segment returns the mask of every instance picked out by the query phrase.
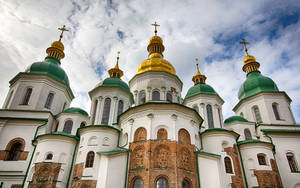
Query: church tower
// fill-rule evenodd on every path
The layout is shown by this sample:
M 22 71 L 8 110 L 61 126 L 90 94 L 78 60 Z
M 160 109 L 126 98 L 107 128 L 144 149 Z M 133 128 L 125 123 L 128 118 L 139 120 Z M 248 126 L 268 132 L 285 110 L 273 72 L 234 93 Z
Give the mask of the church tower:
M 239 90 L 238 96 L 239 100 L 238 104 L 234 107 L 233 111 L 239 116 L 241 116 L 250 121 L 266 124 L 281 124 L 286 125 L 295 124 L 295 122 L 292 111 L 290 106 L 291 100 L 289 96 L 283 91 L 279 90 L 275 82 L 270 78 L 262 75 L 259 69 L 260 64 L 256 61 L 255 57 L 248 54 L 248 50 L 246 44 L 248 44 L 244 39 L 241 43 L 245 46 L 246 57 L 244 59 L 244 63 L 243 70 L 246 74 L 247 78 L 241 86 Z
M 210 85 L 206 84 L 206 76 L 200 73 L 198 60 L 196 57 L 196 64 L 197 68 L 196 73 L 193 77 L 192 80 L 194 82 L 194 86 L 191 87 L 188 91 L 185 97 L 183 104 L 197 111 L 204 119 L 203 128 L 207 129 L 212 128 L 221 128 L 223 127 L 223 123 L 222 106 L 224 102 L 223 100 L 218 94 Z

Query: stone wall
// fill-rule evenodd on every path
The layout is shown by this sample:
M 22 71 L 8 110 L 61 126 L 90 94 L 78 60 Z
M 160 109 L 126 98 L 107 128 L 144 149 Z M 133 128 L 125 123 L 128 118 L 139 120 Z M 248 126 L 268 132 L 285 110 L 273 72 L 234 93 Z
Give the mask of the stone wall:
M 270 187 L 279 188 L 283 187 L 281 183 L 280 178 L 276 164 L 275 160 L 274 159 L 270 159 L 270 163 L 272 168 L 272 170 L 256 170 L 254 171 L 254 175 L 256 176 L 258 183 L 259 187 Z
M 181 187 L 184 179 L 190 183 L 190 187 L 198 187 L 196 158 L 194 153 L 196 150 L 195 146 L 188 143 L 179 143 L 175 141 L 165 140 L 149 140 L 145 141 L 141 141 L 130 143 L 130 159 L 128 181 L 128 186 L 129 188 L 133 187 L 134 181 L 138 178 L 143 179 L 143 187 L 156 187 L 156 182 L 158 178 L 163 177 L 167 179 L 168 181 L 169 188 Z
M 73 174 L 72 183 L 71 187 L 74 188 L 96 188 L 97 181 L 95 180 L 82 180 L 82 176 L 83 172 L 84 163 L 79 163 L 74 166 Z

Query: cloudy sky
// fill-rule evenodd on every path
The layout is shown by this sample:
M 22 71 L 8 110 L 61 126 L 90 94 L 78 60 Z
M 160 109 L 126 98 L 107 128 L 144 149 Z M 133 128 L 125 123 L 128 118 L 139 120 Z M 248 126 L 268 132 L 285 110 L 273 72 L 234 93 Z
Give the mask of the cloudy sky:
M 207 84 L 211 85 L 225 101 L 223 112 L 225 118 L 233 114 L 232 109 L 238 101 L 237 95 L 239 87 L 246 78 L 245 74 L 242 70 L 244 53 L 239 41 L 243 38 L 250 42 L 249 51 L 261 64 L 260 70 L 264 75 L 272 78 L 277 84 L 280 90 L 286 91 L 293 101 L 292 108 L 298 123 L 300 122 L 300 0 L 273 1 L 269 0 L 166 0 L 118 0 L 71 1 L 63 0 L 0 0 L 0 103 L 2 105 L 9 89 L 8 81 L 19 72 L 24 71 L 31 63 L 45 59 L 45 49 L 59 37 L 58 27 L 65 25 L 70 31 L 66 33 L 63 39 L 66 57 L 62 61 L 62 66 L 69 76 L 71 87 L 76 97 L 71 105 L 81 107 L 89 112 L 90 102 L 87 92 L 93 88 L 99 81 L 108 76 L 107 70 L 115 64 L 117 50 L 121 51 L 120 58 L 120 67 L 125 73 L 122 79 L 128 82 L 135 74 L 137 67 L 142 60 L 147 58 L 147 48 L 148 41 L 153 34 L 153 28 L 150 24 L 156 21 L 161 25 L 158 29 L 158 34 L 163 38 L 165 47 L 164 57 L 172 63 L 184 84 L 182 98 L 193 84 L 191 80 L 195 72 L 195 57 L 199 58 L 201 72 L 207 76 Z

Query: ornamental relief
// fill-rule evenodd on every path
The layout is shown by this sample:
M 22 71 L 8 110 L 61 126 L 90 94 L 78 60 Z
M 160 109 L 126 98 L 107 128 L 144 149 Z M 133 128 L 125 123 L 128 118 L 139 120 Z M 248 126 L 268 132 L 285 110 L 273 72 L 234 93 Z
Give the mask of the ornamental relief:
M 168 160 L 170 153 L 168 146 L 164 145 L 160 145 L 156 147 L 154 155 L 154 161 L 155 167 L 168 167 Z
M 190 153 L 188 149 L 186 148 L 182 148 L 180 151 L 179 166 L 182 168 L 190 170 L 191 168 L 191 164 L 192 158 Z
M 145 151 L 143 146 L 138 146 L 140 147 L 135 148 L 132 153 L 132 168 L 142 167 L 144 164 L 144 151 Z

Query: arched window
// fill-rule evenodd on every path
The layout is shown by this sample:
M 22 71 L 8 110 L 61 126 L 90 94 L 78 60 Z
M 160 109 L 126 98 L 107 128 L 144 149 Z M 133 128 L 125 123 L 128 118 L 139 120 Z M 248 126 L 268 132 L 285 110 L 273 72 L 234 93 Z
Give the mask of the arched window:
M 245 129 L 244 130 L 245 139 L 247 140 L 251 140 L 252 138 L 250 130 L 247 128 Z
M 80 127 L 81 128 L 86 126 L 86 122 L 81 122 Z
M 156 184 L 156 188 L 168 188 L 168 182 L 166 178 L 160 177 L 162 178 L 157 179 Z
M 160 95 L 159 91 L 153 91 L 152 94 L 152 100 L 155 101 L 159 101 L 160 99 Z
M 261 153 L 259 154 L 257 154 L 258 161 L 259 165 L 267 165 L 266 162 L 266 155 Z
M 50 109 L 54 96 L 54 94 L 53 93 L 49 93 L 44 107 L 48 109 Z
M 225 169 L 226 173 L 231 173 L 232 175 L 233 171 L 231 160 L 229 157 L 225 157 L 224 159 Z
M 86 160 L 85 168 L 92 168 L 93 166 L 95 153 L 93 151 L 89 151 L 87 155 Z
M 103 111 L 101 124 L 108 124 L 110 112 L 111 103 L 111 99 L 110 98 L 106 98 L 104 102 L 104 106 Z
M 53 154 L 52 153 L 48 153 L 46 157 L 46 160 L 52 160 L 53 156 Z
M 11 161 L 15 161 L 19 160 L 19 158 L 22 152 L 22 143 L 17 141 L 18 142 L 16 142 L 12 144 L 8 154 L 8 156 L 7 160 Z
M 27 88 L 27 89 L 22 102 L 21 104 L 24 105 L 28 105 L 30 98 L 30 97 L 32 93 L 32 88 Z
M 124 104 L 122 100 L 121 99 L 118 103 L 118 109 L 117 113 L 118 117 L 123 111 L 123 108 Z
M 134 180 L 133 187 L 134 188 L 143 188 L 143 182 L 141 178 L 137 178 Z
M 147 132 L 145 128 L 141 127 L 139 128 L 135 131 L 134 137 L 134 141 L 139 141 L 146 140 L 147 138 Z
M 168 91 L 166 95 L 167 101 L 172 102 L 172 94 L 169 92 Z
M 273 108 L 274 115 L 276 119 L 276 120 L 280 120 L 280 118 L 278 108 L 278 104 L 277 103 L 273 103 L 272 106 L 272 110 Z
M 145 91 L 141 91 L 139 94 L 139 104 L 141 104 L 145 103 L 146 99 Z
M 286 155 L 291 171 L 292 172 L 298 172 L 298 169 L 295 158 L 293 153 L 289 152 L 286 154 Z
M 256 122 L 262 122 L 262 121 L 260 113 L 258 106 L 254 106 L 253 109 L 253 110 L 255 117 Z
M 209 103 L 206 107 L 207 115 L 208 127 L 210 128 L 214 128 L 213 115 L 212 111 L 212 107 Z
M 168 134 L 166 130 L 163 128 L 162 128 L 158 130 L 157 133 L 157 139 L 160 140 L 166 140 L 168 138 Z
M 190 187 L 190 182 L 186 179 L 185 178 L 182 182 L 182 188 L 190 188 L 191 186 Z
M 244 117 L 244 115 L 242 111 L 240 114 L 241 117 Z
M 67 120 L 64 125 L 63 132 L 71 134 L 73 123 L 73 121 L 71 120 Z
M 199 109 L 197 105 L 194 105 L 193 108 L 195 110 L 199 113 Z
M 183 129 L 180 129 L 178 133 L 178 138 L 179 142 L 183 143 L 187 143 L 189 144 L 191 143 L 190 136 L 190 135 L 187 130 Z

